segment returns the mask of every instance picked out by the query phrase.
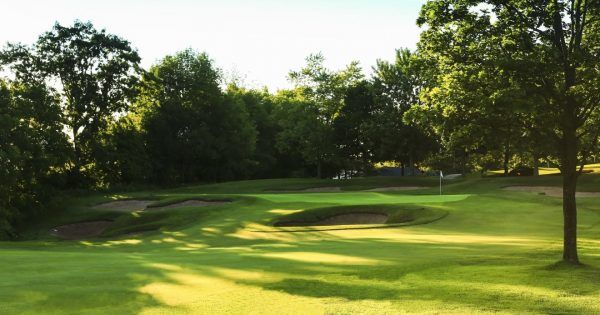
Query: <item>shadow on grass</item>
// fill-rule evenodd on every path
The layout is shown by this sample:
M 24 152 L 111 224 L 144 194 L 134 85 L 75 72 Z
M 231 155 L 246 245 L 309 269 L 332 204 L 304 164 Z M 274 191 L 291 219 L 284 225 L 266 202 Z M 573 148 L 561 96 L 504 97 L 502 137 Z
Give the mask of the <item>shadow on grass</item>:
M 172 230 L 166 229 L 157 234 L 78 243 L 71 242 L 19 245 L 25 252 L 3 245 L 3 258 L 0 264 L 3 286 L 0 290 L 0 300 L 7 301 L 2 307 L 10 312 L 101 312 L 138 313 L 148 308 L 160 308 L 164 311 L 179 311 L 185 301 L 208 303 L 203 300 L 208 293 L 214 293 L 213 285 L 226 292 L 256 289 L 265 300 L 272 294 L 286 293 L 292 296 L 343 299 L 339 303 L 367 300 L 385 301 L 400 313 L 406 302 L 463 307 L 473 311 L 528 313 L 592 313 L 598 309 L 594 301 L 597 296 L 600 272 L 593 266 L 574 269 L 557 266 L 546 266 L 558 255 L 557 251 L 540 249 L 541 244 L 524 246 L 509 239 L 493 243 L 487 239 L 495 232 L 459 235 L 454 240 L 445 238 L 448 227 L 434 227 L 419 231 L 429 233 L 431 238 L 397 239 L 358 235 L 344 238 L 326 231 L 307 231 L 300 233 L 243 234 L 252 231 L 246 227 L 248 223 L 268 221 L 275 215 L 269 211 L 298 207 L 298 203 L 276 203 L 263 200 L 259 203 L 253 201 L 204 213 L 201 222 L 189 222 Z M 211 303 L 228 303 L 224 298 Z M 598 264 L 598 259 L 583 257 Z M 583 302 L 574 305 L 573 298 Z

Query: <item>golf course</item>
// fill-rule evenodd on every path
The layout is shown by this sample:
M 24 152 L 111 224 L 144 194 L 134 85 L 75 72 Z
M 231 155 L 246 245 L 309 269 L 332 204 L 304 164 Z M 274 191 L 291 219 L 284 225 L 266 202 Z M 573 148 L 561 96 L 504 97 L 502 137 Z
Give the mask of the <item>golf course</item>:
M 559 263 L 562 247 L 561 199 L 539 192 L 506 190 L 516 186 L 559 186 L 560 176 L 547 175 L 534 178 L 482 178 L 478 176 L 444 181 L 443 196 L 439 196 L 438 177 L 362 178 L 347 180 L 294 179 L 245 181 L 128 193 L 98 194 L 77 197 L 67 201 L 64 210 L 29 225 L 18 242 L 1 242 L 0 279 L 0 314 L 59 314 L 75 312 L 89 314 L 148 314 L 227 313 L 284 314 L 288 313 L 337 314 L 369 313 L 378 314 L 418 313 L 466 314 L 472 313 L 565 314 L 599 314 L 600 307 L 600 196 L 579 197 L 580 267 Z M 294 220 L 308 219 L 310 213 L 332 215 L 332 209 L 339 213 L 378 213 L 392 218 L 396 212 L 411 212 L 396 223 L 287 226 L 277 227 L 275 223 L 295 214 Z M 54 227 L 96 220 L 112 222 L 102 234 L 90 238 L 66 240 L 52 235 Z M 100 206 L 116 200 L 148 200 L 150 207 L 128 212 L 125 205 L 113 210 Z M 589 174 L 580 178 L 580 191 L 600 190 L 600 175 Z M 204 201 L 200 206 L 167 207 L 189 200 Z
M 0 26 L 0 315 L 244 314 L 576 314 L 600 315 L 600 0 L 301 0 L 44 1 L 22 0 L 5 3 Z

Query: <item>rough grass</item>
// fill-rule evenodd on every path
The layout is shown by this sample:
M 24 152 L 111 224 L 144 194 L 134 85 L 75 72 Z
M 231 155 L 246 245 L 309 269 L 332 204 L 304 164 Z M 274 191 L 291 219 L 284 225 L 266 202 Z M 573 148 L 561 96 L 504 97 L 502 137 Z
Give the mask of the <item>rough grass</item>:
M 372 178 L 346 181 L 290 180 L 248 181 L 110 196 L 92 196 L 71 200 L 66 208 L 24 228 L 25 242 L 0 242 L 0 314 L 158 314 L 225 313 L 296 314 L 363 313 L 379 314 L 422 313 L 463 314 L 480 313 L 600 314 L 600 197 L 579 200 L 580 253 L 584 266 L 576 267 L 560 264 L 562 223 L 560 198 L 529 193 L 503 191 L 502 187 L 513 185 L 560 186 L 560 176 L 543 176 L 538 178 L 470 178 L 446 183 L 444 190 L 449 196 L 436 196 L 438 188 L 403 192 L 357 192 L 366 189 L 385 186 L 436 186 L 437 178 Z M 428 224 L 381 229 L 350 229 L 288 233 L 273 233 L 270 222 L 283 215 L 316 208 L 383 204 L 402 208 L 421 207 L 449 212 L 445 218 Z M 185 208 L 143 213 L 137 219 L 134 214 L 108 212 L 92 209 L 93 205 L 111 198 L 154 198 L 162 202 L 195 198 L 219 198 L 236 199 L 233 203 L 216 207 Z M 123 227 L 136 228 L 151 226 L 154 232 L 108 237 L 85 241 L 56 241 L 46 234 L 51 226 L 94 218 L 109 218 L 121 223 Z M 273 188 L 308 188 L 318 186 L 341 186 L 345 192 L 327 193 L 262 193 Z M 583 191 L 600 191 L 600 175 L 583 175 L 579 187 Z

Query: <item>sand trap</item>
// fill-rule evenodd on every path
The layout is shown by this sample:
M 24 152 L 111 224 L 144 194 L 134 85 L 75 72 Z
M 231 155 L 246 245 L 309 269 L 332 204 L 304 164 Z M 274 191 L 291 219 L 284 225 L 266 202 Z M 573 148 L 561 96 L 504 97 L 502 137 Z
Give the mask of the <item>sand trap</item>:
M 367 191 L 407 191 L 414 190 L 427 189 L 431 187 L 411 186 L 396 186 L 394 187 L 381 187 L 372 189 L 364 190 Z
M 140 211 L 146 209 L 147 206 L 155 202 L 151 200 L 141 200 L 130 199 L 126 200 L 118 200 L 104 203 L 94 206 L 94 208 L 99 209 L 117 211 L 127 212 Z
M 185 201 L 176 203 L 160 207 L 152 207 L 145 209 L 147 210 L 170 209 L 174 208 L 191 207 L 201 207 L 219 205 L 230 203 L 232 201 L 214 201 L 192 200 L 187 200 Z
M 274 225 L 280 227 L 307 226 L 320 226 L 343 225 L 352 225 L 375 224 L 384 224 L 388 219 L 388 214 L 376 213 L 357 212 L 355 213 L 347 213 L 335 215 L 325 219 L 319 221 L 313 222 L 279 222 Z
M 114 222 L 105 220 L 106 221 L 93 221 L 77 223 L 60 226 L 53 228 L 50 232 L 51 235 L 67 240 L 74 240 L 92 238 L 99 236 Z
M 562 187 L 542 186 L 510 186 L 502 188 L 505 190 L 516 191 L 521 191 L 539 193 L 544 193 L 545 195 L 557 197 L 562 197 L 563 193 L 562 191 Z M 600 197 L 600 192 L 577 192 L 575 197 Z

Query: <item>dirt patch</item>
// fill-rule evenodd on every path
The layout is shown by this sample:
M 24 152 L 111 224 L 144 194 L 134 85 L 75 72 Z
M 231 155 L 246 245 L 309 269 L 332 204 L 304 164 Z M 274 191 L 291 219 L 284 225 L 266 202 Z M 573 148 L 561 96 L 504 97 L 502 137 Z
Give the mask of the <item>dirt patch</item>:
M 140 200 L 131 199 L 127 200 L 118 200 L 104 203 L 94 206 L 94 208 L 99 209 L 115 211 L 126 212 L 141 211 L 145 209 L 149 205 L 155 202 L 151 200 Z
M 388 214 L 377 213 L 359 212 L 354 213 L 349 213 L 339 214 L 329 217 L 325 219 L 314 222 L 279 222 L 274 225 L 280 227 L 307 226 L 320 226 L 343 225 L 353 225 L 376 224 L 383 224 L 387 222 L 388 218 Z
M 542 186 L 511 186 L 502 188 L 505 190 L 516 191 L 521 191 L 537 193 L 542 193 L 549 196 L 562 197 L 563 193 L 562 191 L 562 187 Z M 575 197 L 600 197 L 600 192 L 577 192 Z
M 366 191 L 409 191 L 414 190 L 427 189 L 431 187 L 411 186 L 395 186 L 393 187 L 382 187 L 365 190 Z
M 83 222 L 59 226 L 54 228 L 50 232 L 50 234 L 59 238 L 67 240 L 75 240 L 92 238 L 100 236 L 113 222 L 105 220 L 103 221 L 95 221 Z
M 152 207 L 145 209 L 147 210 L 151 210 L 168 209 L 186 207 L 201 207 L 219 205 L 227 204 L 231 202 L 232 201 L 213 201 L 193 200 L 188 200 L 180 202 L 160 207 Z

